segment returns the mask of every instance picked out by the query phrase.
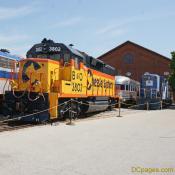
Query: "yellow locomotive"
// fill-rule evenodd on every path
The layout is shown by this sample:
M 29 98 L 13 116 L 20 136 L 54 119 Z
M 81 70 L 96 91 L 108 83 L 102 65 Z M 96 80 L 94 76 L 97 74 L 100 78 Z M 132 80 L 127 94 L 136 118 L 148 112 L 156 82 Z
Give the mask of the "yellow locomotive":
M 67 46 L 61 43 L 56 43 L 51 40 L 44 39 L 41 43 L 34 45 L 27 53 L 27 58 L 20 61 L 19 64 L 19 71 L 17 80 L 11 81 L 12 90 L 5 93 L 4 110 L 4 115 L 9 116 L 13 118 L 17 116 L 24 116 L 29 115 L 24 120 L 33 121 L 44 121 L 57 119 L 63 117 L 65 117 L 70 110 L 78 116 L 79 114 L 84 113 L 106 110 L 111 107 L 111 105 L 115 103 L 118 97 L 115 96 L 115 69 L 107 65 L 103 62 L 75 49 L 71 46 Z

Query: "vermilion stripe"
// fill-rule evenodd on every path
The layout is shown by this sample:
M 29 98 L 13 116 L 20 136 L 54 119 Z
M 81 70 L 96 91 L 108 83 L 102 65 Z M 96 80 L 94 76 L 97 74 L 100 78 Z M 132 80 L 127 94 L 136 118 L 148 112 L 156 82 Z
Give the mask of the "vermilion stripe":
M 61 64 L 59 63 L 61 62 L 48 59 L 36 58 L 29 58 L 21 60 L 21 62 L 24 61 L 29 60 L 41 62 L 51 62 L 57 64 Z M 90 69 L 93 73 L 99 76 L 101 76 L 112 79 L 113 81 L 115 78 L 115 77 L 102 72 L 92 69 Z M 74 63 L 74 61 L 72 58 L 71 60 L 71 64 L 73 67 Z M 85 66 L 82 62 L 80 66 L 82 69 L 83 65 Z
M 85 95 L 80 94 L 82 95 L 79 94 L 62 94 L 64 93 L 60 94 L 59 98 L 60 97 L 68 97 L 66 98 L 73 97 L 77 97 L 81 98 L 88 97 Z
M 113 80 L 115 79 L 115 77 L 101 72 L 99 71 L 93 70 L 95 69 L 89 69 L 91 70 L 93 74 L 95 74 L 99 76 L 105 77 Z
M 0 80 L 8 80 L 6 79 L 10 80 L 13 78 L 0 78 Z
M 36 58 L 29 58 L 25 59 L 19 61 L 21 62 L 26 61 L 28 60 L 40 62 L 51 62 L 57 64 L 61 64 L 59 63 L 61 62 L 48 59 Z

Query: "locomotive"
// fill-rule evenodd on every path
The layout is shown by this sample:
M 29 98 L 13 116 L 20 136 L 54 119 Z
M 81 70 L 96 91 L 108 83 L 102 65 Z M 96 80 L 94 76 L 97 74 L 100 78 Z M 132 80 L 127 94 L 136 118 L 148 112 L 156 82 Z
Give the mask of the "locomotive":
M 141 79 L 140 97 L 140 98 L 138 102 L 141 103 L 148 103 L 150 109 L 160 109 L 161 105 L 161 101 L 162 101 L 164 106 L 170 105 L 172 102 L 171 98 L 170 87 L 167 78 L 164 77 L 156 74 L 152 74 L 147 72 L 147 73 L 144 74 Z
M 118 99 L 115 93 L 115 78 L 116 70 L 112 67 L 99 60 L 88 55 L 80 51 L 75 49 L 70 45 L 68 46 L 61 43 L 55 43 L 53 40 L 43 39 L 41 43 L 35 45 L 27 52 L 26 56 L 27 58 L 19 61 L 19 67 L 18 78 L 10 82 L 12 90 L 5 92 L 4 111 L 4 115 L 10 118 L 14 118 L 17 116 L 26 116 L 23 120 L 30 121 L 39 121 L 39 122 L 59 119 L 64 118 L 69 114 L 70 110 L 77 116 L 85 113 L 108 110 L 115 104 Z

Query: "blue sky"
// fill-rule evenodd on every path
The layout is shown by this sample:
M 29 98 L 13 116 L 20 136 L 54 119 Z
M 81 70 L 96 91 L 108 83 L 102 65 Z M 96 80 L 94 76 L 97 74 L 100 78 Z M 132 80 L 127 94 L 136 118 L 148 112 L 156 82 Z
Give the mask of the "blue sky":
M 67 44 L 73 43 L 75 48 L 84 51 L 93 56 L 97 57 L 120 44 L 128 40 L 132 41 L 166 56 L 170 57 L 170 52 L 175 50 L 175 0 L 94 0 L 33 0 L 28 1 L 24 0 L 0 0 L 0 48 L 8 48 L 12 53 L 24 55 L 32 45 L 41 41 L 45 37 L 52 39 L 57 42 L 61 42 Z

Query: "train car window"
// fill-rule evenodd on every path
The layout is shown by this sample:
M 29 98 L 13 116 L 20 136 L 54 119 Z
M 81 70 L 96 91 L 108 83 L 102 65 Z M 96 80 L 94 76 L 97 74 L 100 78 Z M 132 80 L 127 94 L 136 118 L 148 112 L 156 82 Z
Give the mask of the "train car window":
M 117 74 L 116 71 L 116 69 L 108 65 L 102 64 L 104 65 L 103 68 L 103 72 L 109 74 L 109 75 L 113 75 L 113 76 Z
M 96 67 L 97 70 L 102 71 L 103 69 L 103 64 L 101 62 L 97 62 Z
M 125 85 L 121 85 L 120 88 L 121 90 L 125 90 Z
M 26 57 L 31 58 L 33 57 L 32 54 L 30 54 Z
M 5 59 L 1 57 L 0 60 L 0 67 L 7 68 L 11 68 L 11 64 L 9 59 Z
M 130 90 L 134 91 L 134 85 L 132 85 L 132 89 Z
M 126 85 L 126 90 L 129 90 L 129 85 Z
M 80 69 L 80 61 L 76 56 L 75 58 L 75 66 L 74 64 L 75 68 L 76 69 Z
M 46 54 L 39 54 L 38 53 L 37 58 L 47 58 L 49 56 Z
M 91 60 L 91 64 L 94 68 L 96 66 L 97 62 L 96 60 L 92 58 Z
M 116 89 L 121 90 L 121 85 L 116 85 Z
M 56 60 L 60 60 L 61 56 L 60 54 L 52 54 L 54 55 L 50 55 L 50 59 Z
M 69 62 L 70 60 L 70 54 L 65 53 L 64 56 L 64 62 Z
M 90 67 L 90 57 L 88 55 L 85 59 L 85 65 L 88 67 Z
M 134 91 L 136 91 L 136 87 L 134 85 L 133 90 Z

